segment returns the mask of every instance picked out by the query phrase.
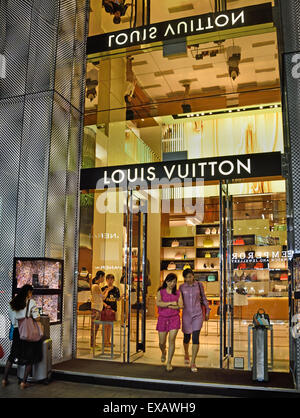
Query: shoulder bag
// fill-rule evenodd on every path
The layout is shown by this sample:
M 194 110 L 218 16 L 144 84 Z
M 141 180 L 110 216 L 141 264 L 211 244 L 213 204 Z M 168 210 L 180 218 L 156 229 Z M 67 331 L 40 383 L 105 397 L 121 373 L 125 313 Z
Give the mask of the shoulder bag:
M 36 342 L 40 341 L 43 336 L 43 334 L 42 329 L 39 323 L 31 317 L 31 311 L 29 314 L 29 318 L 28 316 L 28 312 L 30 301 L 30 299 L 27 303 L 26 307 L 26 311 L 25 318 L 21 319 L 18 320 L 18 326 L 20 338 L 21 340 L 29 342 Z
M 115 321 L 116 315 L 115 311 L 111 309 L 104 308 L 101 312 L 101 321 L 106 321 L 111 322 Z
M 200 299 L 201 307 L 202 311 L 203 319 L 206 320 L 206 316 L 207 312 L 205 304 L 203 302 L 204 298 L 203 293 L 203 287 L 202 283 L 198 282 L 198 284 L 200 292 Z

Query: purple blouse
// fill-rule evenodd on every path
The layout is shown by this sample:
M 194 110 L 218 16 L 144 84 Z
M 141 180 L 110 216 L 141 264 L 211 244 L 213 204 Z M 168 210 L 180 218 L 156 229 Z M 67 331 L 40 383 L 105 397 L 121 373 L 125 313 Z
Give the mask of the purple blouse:
M 183 332 L 188 334 L 201 329 L 204 318 L 203 318 L 201 306 L 201 302 L 200 285 L 202 288 L 203 299 L 202 302 L 205 306 L 208 314 L 210 311 L 209 304 L 205 294 L 204 289 L 202 283 L 195 281 L 191 286 L 185 283 L 180 286 L 180 290 L 182 294 L 184 307 L 182 317 L 182 327 Z
M 161 300 L 163 302 L 178 302 L 180 296 L 180 292 L 181 291 L 177 290 L 175 295 L 171 293 L 170 295 L 165 288 L 160 290 Z M 166 317 L 170 317 L 175 316 L 179 314 L 179 310 L 169 308 L 165 307 L 158 307 L 158 312 L 160 316 Z

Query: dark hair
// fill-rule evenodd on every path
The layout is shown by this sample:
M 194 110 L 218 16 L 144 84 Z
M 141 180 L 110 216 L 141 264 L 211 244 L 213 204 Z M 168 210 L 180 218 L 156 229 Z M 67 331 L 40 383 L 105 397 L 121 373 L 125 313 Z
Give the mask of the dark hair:
M 177 278 L 176 274 L 172 273 L 169 273 L 164 280 L 162 286 L 157 290 L 159 291 L 167 288 L 167 283 L 171 281 L 176 280 L 177 282 Z M 172 290 L 172 294 L 176 295 L 177 289 L 177 287 L 176 284 Z
M 106 281 L 108 279 L 112 279 L 110 278 L 115 279 L 114 275 L 112 274 L 107 274 L 106 277 Z
M 101 277 L 104 277 L 105 276 L 105 272 L 104 272 L 100 270 L 101 271 L 97 271 L 96 276 L 93 278 L 92 283 L 93 284 L 95 284 L 97 280 Z
M 131 96 L 127 94 L 127 95 L 124 96 L 124 101 L 125 99 L 126 104 L 130 104 L 131 102 L 130 103 L 129 97 L 131 97 Z
M 194 277 L 194 273 L 192 269 L 188 268 L 184 270 L 183 271 L 183 277 L 186 278 L 188 274 L 192 274 Z
M 114 24 L 120 24 L 121 22 L 121 17 L 119 16 L 114 16 L 113 21 Z
M 33 288 L 31 285 L 27 284 L 25 284 L 19 291 L 17 295 L 14 297 L 10 303 L 12 310 L 17 311 L 24 309 L 26 305 L 26 300 L 29 291 L 33 292 Z

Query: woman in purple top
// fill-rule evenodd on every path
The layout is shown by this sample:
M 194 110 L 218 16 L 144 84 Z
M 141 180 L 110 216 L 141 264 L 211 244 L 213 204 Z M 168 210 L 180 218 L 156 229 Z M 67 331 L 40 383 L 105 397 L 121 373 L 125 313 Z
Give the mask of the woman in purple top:
M 169 342 L 168 357 L 166 369 L 168 371 L 174 370 L 171 364 L 175 349 L 175 342 L 178 331 L 180 328 L 180 319 L 179 310 L 183 307 L 181 293 L 176 287 L 177 283 L 177 276 L 173 273 L 169 273 L 165 279 L 162 285 L 159 289 L 157 295 L 156 303 L 158 307 L 158 311 L 159 315 L 156 329 L 159 333 L 159 345 L 162 353 L 161 360 L 163 364 L 166 360 L 166 342 L 168 332 L 169 334 Z
M 201 328 L 202 328 L 203 320 L 208 320 L 210 310 L 208 302 L 206 298 L 202 283 L 195 281 L 194 274 L 191 269 L 186 269 L 183 271 L 184 283 L 180 287 L 184 305 L 182 317 L 182 330 L 184 334 L 184 338 L 185 364 L 189 364 L 190 361 L 189 356 L 189 344 L 192 334 L 192 359 L 190 364 L 192 372 L 197 372 L 196 359 L 199 349 L 199 340 Z M 202 308 L 202 303 L 206 309 L 206 315 L 203 319 Z

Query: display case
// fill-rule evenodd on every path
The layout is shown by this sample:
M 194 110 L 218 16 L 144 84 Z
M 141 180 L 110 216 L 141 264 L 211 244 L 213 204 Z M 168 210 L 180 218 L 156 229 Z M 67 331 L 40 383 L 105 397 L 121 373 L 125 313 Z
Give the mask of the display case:
M 63 261 L 58 259 L 42 258 L 14 258 L 13 292 L 14 296 L 22 286 L 26 284 L 29 284 L 33 286 L 33 297 L 36 302 L 41 314 L 49 315 L 50 319 L 50 324 L 56 324 L 61 323 L 62 319 L 63 287 Z

